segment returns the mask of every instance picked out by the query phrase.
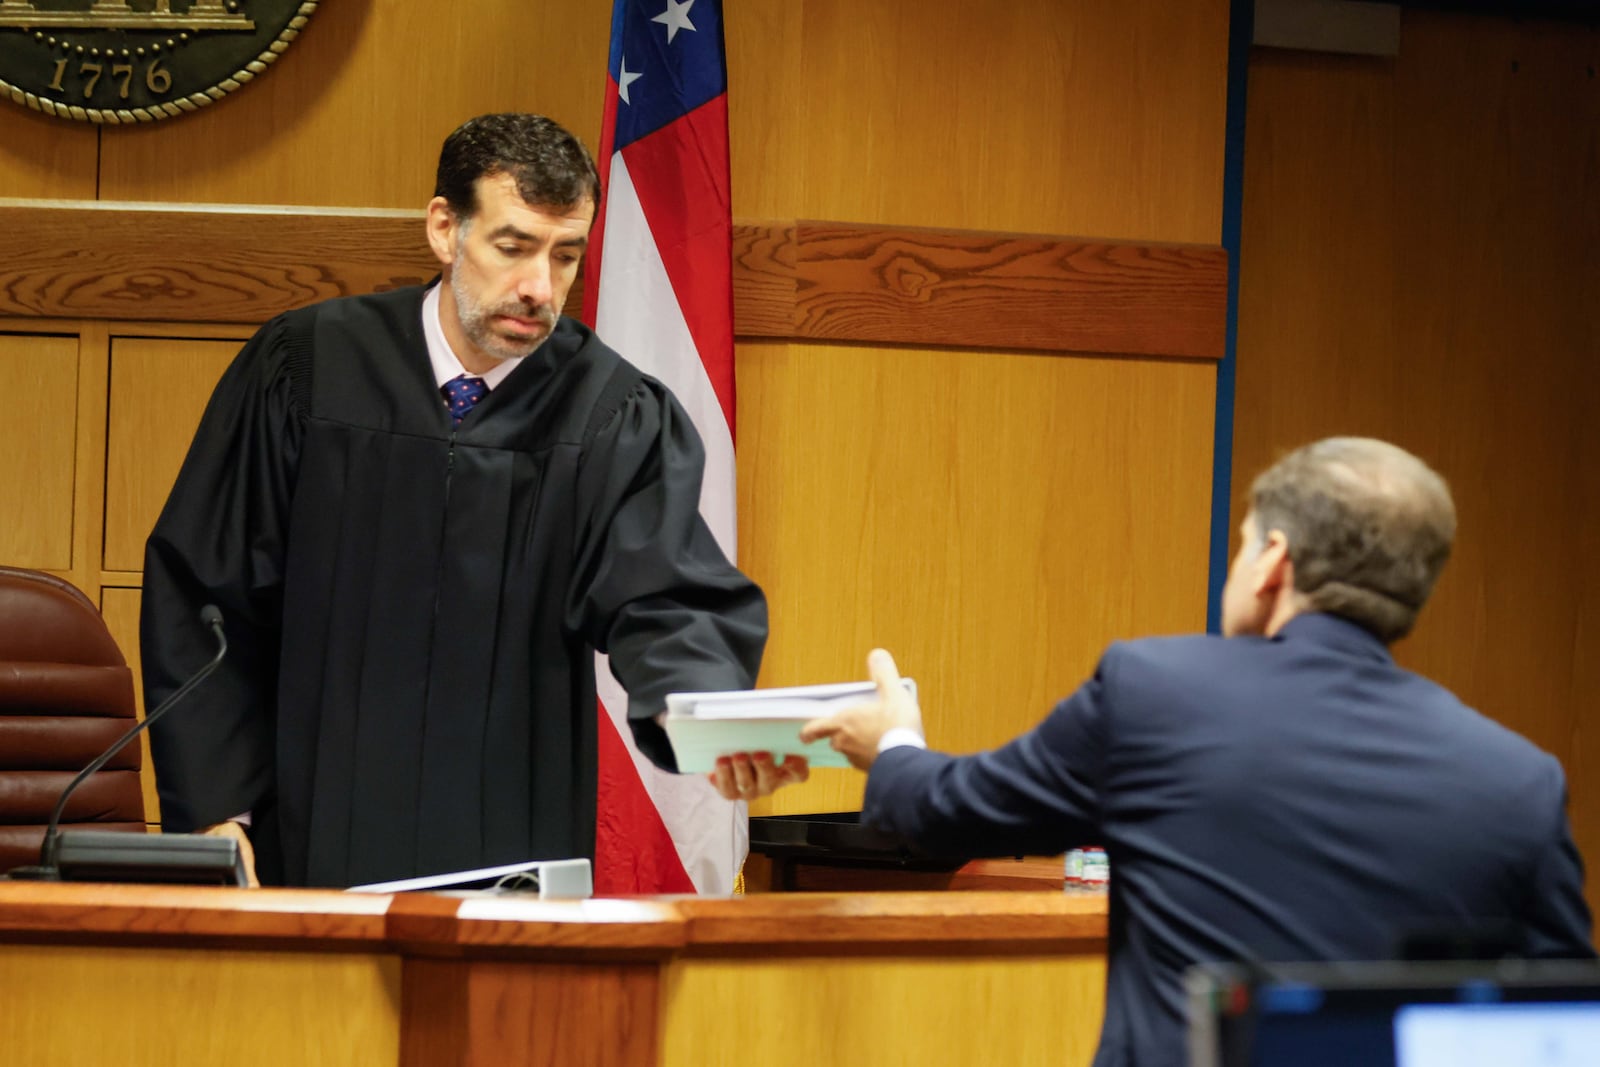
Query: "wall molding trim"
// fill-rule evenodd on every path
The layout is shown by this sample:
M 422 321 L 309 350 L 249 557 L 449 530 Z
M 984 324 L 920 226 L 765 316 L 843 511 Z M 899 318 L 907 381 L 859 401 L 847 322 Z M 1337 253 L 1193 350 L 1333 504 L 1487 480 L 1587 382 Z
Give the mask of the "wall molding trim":
M 1213 360 L 1224 354 L 1228 262 L 1222 247 L 910 228 L 805 220 L 739 221 L 734 226 L 735 331 L 738 337 Z M 254 324 L 315 300 L 424 282 L 438 272 L 416 211 L 19 200 L 0 199 L 0 227 L 13 251 L 0 266 L 0 318 Z M 581 291 L 575 287 L 567 307 L 581 306 Z

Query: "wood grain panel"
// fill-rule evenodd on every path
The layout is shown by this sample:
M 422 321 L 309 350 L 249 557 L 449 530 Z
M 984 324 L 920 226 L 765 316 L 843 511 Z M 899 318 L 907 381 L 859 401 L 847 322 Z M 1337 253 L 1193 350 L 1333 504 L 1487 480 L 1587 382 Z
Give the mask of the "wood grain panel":
M 1219 234 L 1227 4 L 1222 0 L 1176 6 L 1157 0 L 1121 5 L 1031 0 L 977 13 L 953 1 L 889 6 L 808 0 L 800 4 L 732 5 L 727 15 L 735 209 L 759 217 L 801 216 L 1031 232 L 1100 233 L 1210 244 Z M 541 110 L 597 146 L 609 18 L 603 4 L 479 5 L 471 19 L 453 18 L 448 9 L 344 0 L 323 6 L 269 75 L 196 114 L 148 127 L 105 130 L 99 195 L 107 199 L 414 207 L 430 195 L 439 142 L 470 114 L 505 109 Z
M 99 141 L 97 128 L 86 124 L 56 119 L 29 110 L 6 99 L 0 112 L 0 191 L 11 197 L 95 198 Z
M 1010 892 L 1064 891 L 1064 860 L 1063 856 L 973 860 L 952 871 L 929 871 L 895 868 L 845 866 L 824 861 L 812 862 L 788 858 L 774 859 L 753 851 L 743 868 L 747 894 L 784 891 L 813 892 L 896 892 L 1002 890 Z
M 831 957 L 888 948 L 965 951 L 1002 942 L 1076 943 L 1089 952 L 1106 939 L 1106 897 L 1046 892 L 824 894 L 576 900 L 552 901 L 519 894 L 459 897 L 440 894 L 360 894 L 321 889 L 260 889 L 245 891 L 216 887 L 0 882 L 0 942 L 19 942 L 30 935 L 53 935 L 78 943 L 258 947 L 373 952 L 389 948 L 431 958 L 550 959 L 560 950 L 587 951 L 588 958 L 616 961 L 618 950 L 632 951 L 638 961 L 774 945 Z
M 100 610 L 108 628 L 133 673 L 137 716 L 141 722 L 144 716 L 144 706 L 141 662 L 139 656 L 139 619 L 141 596 L 140 589 L 107 587 L 100 591 Z M 146 822 L 153 827 L 160 827 L 159 799 L 147 732 L 140 735 L 142 758 L 140 774 Z
M 751 1049 L 761 1049 L 761 1062 L 778 1067 L 805 1067 L 817 1064 L 1003 1064 L 1012 1067 L 1050 1067 L 1091 1062 L 1103 1009 L 1104 963 L 1096 958 L 1025 955 L 955 959 L 911 958 L 824 960 L 685 960 L 673 964 L 666 973 L 661 1064 L 667 1067 L 746 1063 Z
M 1017 235 L 782 221 L 739 223 L 734 236 L 736 331 L 739 335 L 1219 359 L 1223 352 L 1227 264 L 1221 248 L 1137 244 Z M 415 212 L 293 212 L 283 209 L 222 210 L 188 207 L 100 206 L 12 202 L 0 205 L 0 220 L 26 251 L 0 268 L 0 315 L 255 323 L 316 300 L 422 282 L 438 271 Z M 581 289 L 574 287 L 568 309 L 581 307 Z
M 764 223 L 734 221 L 732 237 L 732 273 L 736 336 L 785 337 L 795 330 L 797 289 L 796 264 L 798 255 L 796 225 L 792 220 Z M 575 305 L 569 295 L 569 307 Z
M 9 1063 L 72 1067 L 114 1063 L 131 1067 L 169 1067 L 173 1064 L 227 1063 L 247 1067 L 285 1064 L 391 1067 L 399 1060 L 399 960 L 392 958 L 343 954 L 309 955 L 143 949 L 0 945 L 0 989 L 6 1009 L 0 1013 L 0 1042 Z M 177 1018 L 200 1021 L 201 1025 L 173 1025 Z
M 853 893 L 762 894 L 740 899 L 686 898 L 676 903 L 676 910 L 689 922 L 688 943 L 701 951 L 712 946 L 787 948 L 832 955 L 883 947 L 924 948 L 934 945 L 945 953 L 1031 941 L 1037 954 L 1047 944 L 1060 948 L 1073 944 L 1076 951 L 1100 953 L 1106 938 L 1106 902 L 1104 897 L 1071 895 L 1058 891 L 1042 893 L 980 891 L 958 893 L 892 892 L 865 899 Z
M 760 684 L 781 685 L 865 677 L 865 652 L 879 644 L 895 652 L 902 671 L 918 680 L 930 741 L 940 748 L 964 753 L 994 746 L 1029 727 L 1090 674 L 1102 648 L 1110 639 L 1203 628 L 1214 373 L 1206 364 L 747 343 L 740 345 L 739 508 L 740 561 L 769 597 L 772 631 Z M 834 769 L 753 806 L 753 814 L 854 810 L 860 803 L 862 777 Z
M 795 337 L 966 347 L 980 333 L 987 347 L 1221 359 L 1224 349 L 1227 255 L 1220 248 L 1121 245 L 991 234 L 907 233 L 860 225 L 802 222 L 797 225 Z
M 1456 551 L 1414 636 L 1396 649 L 1401 661 L 1454 689 L 1462 698 L 1559 756 L 1567 766 L 1578 845 L 1591 859 L 1600 852 L 1600 787 L 1593 738 L 1600 721 L 1600 685 L 1583 641 L 1600 606 L 1587 571 L 1600 527 L 1585 480 L 1600 461 L 1594 402 L 1600 283 L 1600 103 L 1592 73 L 1600 54 L 1597 35 L 1560 26 L 1407 12 L 1399 60 L 1354 62 L 1263 52 L 1252 59 L 1247 139 L 1234 478 L 1240 488 L 1281 449 L 1333 433 L 1364 433 L 1393 440 L 1431 461 L 1452 484 L 1460 520 Z M 1600 905 L 1600 885 L 1590 878 L 1590 905 Z
M 385 938 L 385 914 L 393 899 L 387 895 L 347 893 L 335 890 L 271 889 L 238 890 L 215 887 L 131 885 L 122 886 L 84 883 L 0 882 L 0 940 L 17 943 L 33 935 L 72 943 L 127 944 L 266 946 L 304 950 L 376 951 Z
M 74 583 L 94 602 L 98 596 L 101 547 L 103 543 L 103 525 L 106 453 L 105 443 L 110 339 L 105 323 L 80 321 L 73 326 L 78 332 L 78 379 L 76 452 L 74 468 L 72 570 L 57 574 Z
M 422 282 L 437 274 L 438 264 L 426 246 L 419 212 L 332 213 L 272 208 L 229 210 L 117 203 L 100 205 L 12 202 L 0 204 L 0 219 L 16 240 L 16 251 L 0 267 L 0 315 L 159 320 L 173 322 L 261 323 L 280 312 L 322 299 Z
M 341 0 L 322 4 L 298 39 L 265 76 L 198 113 L 140 128 L 104 130 L 100 195 L 105 199 L 421 208 L 431 194 L 440 143 L 453 128 L 474 114 L 511 110 L 537 111 L 557 119 L 595 147 L 600 122 L 609 22 L 608 5 L 545 0 L 471 5 L 469 18 L 452 5 Z
M 651 963 L 596 965 L 520 962 L 508 963 L 410 960 L 405 969 L 401 1067 L 490 1067 L 497 1064 L 517 1064 L 532 1067 L 634 1067 L 657 1064 L 658 998 L 658 967 Z M 470 1033 L 470 1044 L 460 1039 Z
M 0 559 L 10 565 L 64 571 L 72 566 L 73 479 L 77 421 L 78 344 L 76 337 L 0 334 L 0 397 L 5 397 L 6 417 L 0 424 L 0 510 Z
M 1130 239 L 1214 243 L 1219 239 L 1228 5 L 1222 0 L 1185 4 L 1146 0 L 1112 5 L 1086 0 L 1028 0 L 979 6 L 948 0 L 911 4 L 862 4 L 844 0 L 807 0 L 800 4 L 731 5 L 727 23 L 735 213 L 756 217 L 813 217 L 855 222 L 1045 233 L 1113 234 Z
M 240 347 L 234 341 L 119 338 L 112 342 L 108 431 L 104 566 L 109 569 L 134 571 L 142 569 L 144 544 L 172 486 L 215 383 Z
M 1574 662 L 1573 692 L 1580 705 L 1575 719 L 1567 768 L 1571 781 L 1583 783 L 1569 794 L 1569 812 L 1577 839 L 1585 850 L 1589 873 L 1589 902 L 1592 912 L 1600 912 L 1600 846 L 1600 719 L 1592 711 L 1600 702 L 1600 655 L 1577 655 Z M 1574 647 L 1581 649 L 1600 648 L 1600 553 L 1585 550 L 1578 553 L 1573 584 L 1580 606 Z M 1588 458 L 1600 457 L 1600 389 L 1590 387 L 1580 399 L 1578 454 Z M 1600 235 L 1600 175 L 1591 169 L 1577 224 L 1590 237 Z M 1591 536 L 1600 529 L 1600 493 L 1580 493 L 1579 529 Z M 1600 241 L 1590 241 L 1585 284 L 1589 293 L 1600 292 Z M 1589 316 L 1587 352 L 1600 354 L 1600 311 Z M 1600 95 L 1590 94 L 1587 113 L 1591 137 L 1600 129 Z M 1589 35 L 1589 69 L 1600 74 L 1600 30 Z M 1590 157 L 1600 159 L 1600 150 Z

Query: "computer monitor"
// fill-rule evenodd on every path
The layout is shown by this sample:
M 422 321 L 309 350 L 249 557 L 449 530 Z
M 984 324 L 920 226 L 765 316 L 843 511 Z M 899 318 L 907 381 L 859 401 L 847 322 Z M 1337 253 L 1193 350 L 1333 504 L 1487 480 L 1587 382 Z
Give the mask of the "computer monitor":
M 1410 962 L 1339 964 L 1208 965 L 1192 969 L 1187 977 L 1190 1017 L 1190 1062 L 1195 1067 L 1520 1067 L 1591 1067 L 1600 1062 L 1600 964 L 1577 961 L 1499 961 L 1482 963 Z

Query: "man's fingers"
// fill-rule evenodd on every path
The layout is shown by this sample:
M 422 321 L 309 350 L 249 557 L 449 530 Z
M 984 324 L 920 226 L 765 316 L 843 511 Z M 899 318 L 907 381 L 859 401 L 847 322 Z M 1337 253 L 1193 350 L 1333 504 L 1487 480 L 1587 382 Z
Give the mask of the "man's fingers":
M 892 655 L 886 649 L 878 648 L 869 652 L 867 662 L 869 677 L 876 684 L 880 698 L 887 701 L 901 688 L 901 678 Z
M 803 743 L 808 743 L 831 736 L 838 732 L 843 726 L 836 714 L 830 717 L 815 719 L 808 722 L 802 727 L 799 737 Z

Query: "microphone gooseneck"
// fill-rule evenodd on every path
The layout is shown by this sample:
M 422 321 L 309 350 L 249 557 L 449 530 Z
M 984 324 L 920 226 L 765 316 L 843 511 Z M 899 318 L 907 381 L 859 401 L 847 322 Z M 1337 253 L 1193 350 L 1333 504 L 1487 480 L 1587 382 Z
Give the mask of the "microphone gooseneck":
M 221 612 L 215 605 L 207 604 L 200 611 L 199 618 L 215 635 L 218 645 L 215 655 L 137 725 L 129 730 L 80 772 L 62 792 L 48 820 L 42 844 L 40 866 L 22 871 L 13 871 L 12 876 L 54 879 L 60 875 L 57 860 L 60 840 L 59 823 L 70 795 L 90 776 L 100 769 L 129 743 L 177 703 L 220 665 L 227 651 L 228 645 L 223 629 Z

